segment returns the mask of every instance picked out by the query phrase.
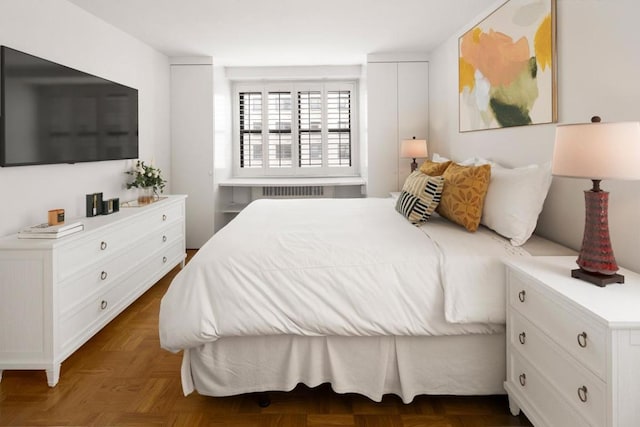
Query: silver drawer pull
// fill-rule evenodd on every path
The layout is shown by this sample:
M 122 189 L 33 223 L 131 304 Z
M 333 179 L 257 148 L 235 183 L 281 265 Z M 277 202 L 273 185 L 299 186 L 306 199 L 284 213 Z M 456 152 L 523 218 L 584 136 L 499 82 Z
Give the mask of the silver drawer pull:
M 522 345 L 524 345 L 526 341 L 526 334 L 524 331 L 520 333 L 518 337 L 519 341 Z
M 100 244 L 100 248 L 101 250 L 105 250 L 107 247 L 107 243 L 104 241 L 103 240 Z
M 587 387 L 583 385 L 582 387 L 578 388 L 577 392 L 578 394 L 578 396 L 581 402 L 586 403 L 588 399 L 588 391 Z
M 167 241 L 167 236 L 165 235 L 162 236 L 162 241 L 165 242 Z
M 521 290 L 518 294 L 518 298 L 520 301 L 521 302 L 525 302 L 526 297 L 526 293 L 525 290 Z
M 107 308 L 108 304 L 108 303 L 106 300 L 102 300 L 100 306 L 101 309 L 104 310 Z
M 519 377 L 519 381 L 522 387 L 523 385 L 523 388 L 526 384 L 526 375 L 525 373 L 521 373 Z
M 108 275 L 106 271 L 102 271 L 100 275 L 101 280 L 106 280 L 108 276 Z
M 168 262 L 167 261 L 167 257 L 165 256 L 163 256 L 162 261 L 164 263 Z
M 586 331 L 581 333 L 577 335 L 577 340 L 580 347 L 585 348 L 587 347 L 587 335 Z
M 167 218 L 166 214 L 163 214 L 162 217 L 162 221 L 166 221 L 167 219 Z

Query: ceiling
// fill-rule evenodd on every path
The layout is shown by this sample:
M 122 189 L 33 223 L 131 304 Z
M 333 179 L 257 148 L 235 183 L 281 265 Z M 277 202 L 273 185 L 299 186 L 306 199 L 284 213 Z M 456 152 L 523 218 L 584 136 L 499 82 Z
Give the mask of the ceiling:
M 71 2 L 128 33 L 169 56 L 211 56 L 217 64 L 238 66 L 255 65 L 332 65 L 365 63 L 367 53 L 400 53 L 429 52 L 493 5 L 497 0 L 193 0 L 68 0 Z

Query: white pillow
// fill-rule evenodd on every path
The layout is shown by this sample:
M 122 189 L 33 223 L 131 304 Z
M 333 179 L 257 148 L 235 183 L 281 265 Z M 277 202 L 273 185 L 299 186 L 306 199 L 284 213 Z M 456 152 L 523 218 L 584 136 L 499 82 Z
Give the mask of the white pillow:
M 446 162 L 451 160 L 450 159 L 439 155 L 438 153 L 433 153 L 432 157 L 432 161 L 438 163 L 442 163 Z
M 495 168 L 502 168 L 502 166 L 488 159 L 477 157 L 474 157 L 467 159 L 465 161 L 458 163 L 464 166 L 479 166 L 488 164 L 492 167 L 492 171 Z
M 551 169 L 551 162 L 540 165 L 533 165 L 512 169 L 492 166 L 490 183 L 485 198 L 481 223 L 501 235 L 510 239 L 512 245 L 519 246 L 525 243 L 532 234 L 536 226 L 538 217 L 541 211 L 552 180 Z
M 492 166 L 492 168 L 497 167 L 503 167 L 498 164 L 490 160 L 483 158 L 476 157 L 472 157 L 460 162 L 455 162 L 463 166 L 479 166 L 483 165 L 488 164 Z M 432 156 L 432 162 L 443 163 L 452 159 L 442 156 L 435 152 Z

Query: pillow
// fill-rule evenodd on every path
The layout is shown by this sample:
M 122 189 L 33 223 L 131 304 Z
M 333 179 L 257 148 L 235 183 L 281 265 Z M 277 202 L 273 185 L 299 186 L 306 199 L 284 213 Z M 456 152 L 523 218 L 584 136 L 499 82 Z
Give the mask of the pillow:
M 441 162 L 437 162 L 425 160 L 420 167 L 419 170 L 424 174 L 432 176 L 441 176 L 448 167 L 452 162 L 450 161 Z
M 472 232 L 476 231 L 480 223 L 485 196 L 488 188 L 491 174 L 491 165 L 471 166 L 465 166 L 453 163 L 445 171 L 443 175 L 445 182 L 440 203 L 437 210 L 440 215 Z
M 455 162 L 464 166 L 478 166 L 482 165 L 489 164 L 493 167 L 501 167 L 500 165 L 488 159 L 477 157 L 472 157 L 460 162 Z M 442 162 L 451 161 L 448 158 L 441 156 L 437 153 L 434 153 L 432 157 L 432 161 L 440 163 Z
M 440 163 L 444 162 L 451 161 L 451 159 L 441 156 L 437 153 L 433 153 L 432 157 L 432 161 L 435 162 Z
M 401 192 L 396 203 L 396 210 L 414 224 L 421 222 L 427 221 L 438 205 L 444 185 L 444 178 L 440 176 L 432 176 L 426 175 L 418 171 L 414 171 L 406 179 Z
M 501 235 L 510 239 L 512 245 L 519 246 L 527 241 L 535 229 L 538 217 L 541 211 L 552 180 L 551 169 L 551 162 L 541 165 L 533 165 L 513 169 L 497 167 L 492 170 L 489 188 L 486 195 L 481 223 Z
M 457 163 L 466 166 L 474 166 L 489 165 L 493 168 L 491 169 L 498 167 L 502 167 L 502 166 L 488 159 L 479 157 L 473 157 Z

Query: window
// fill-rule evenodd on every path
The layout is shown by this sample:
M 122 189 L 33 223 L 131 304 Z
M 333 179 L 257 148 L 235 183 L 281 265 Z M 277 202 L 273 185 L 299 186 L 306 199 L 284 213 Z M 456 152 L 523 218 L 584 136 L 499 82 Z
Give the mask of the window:
M 234 152 L 237 176 L 275 176 L 279 175 L 322 176 L 355 175 L 356 131 L 355 82 L 312 82 L 278 83 L 274 82 L 262 84 L 238 83 L 235 88 L 237 141 Z
M 240 113 L 240 151 L 241 167 L 246 168 L 261 168 L 263 164 L 262 159 L 262 94 L 258 92 L 249 92 L 241 94 L 239 107 Z

